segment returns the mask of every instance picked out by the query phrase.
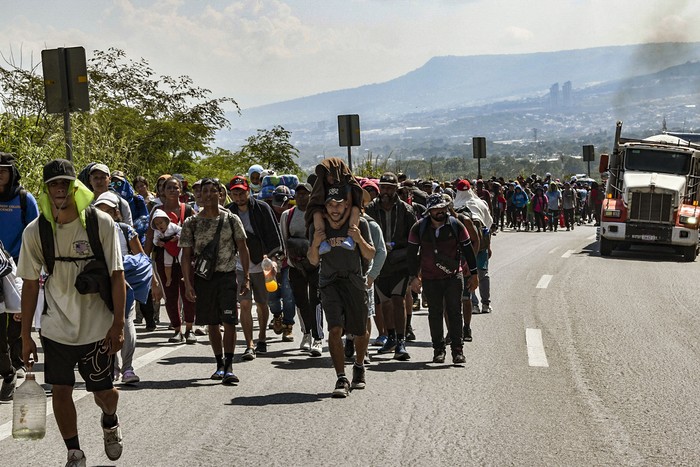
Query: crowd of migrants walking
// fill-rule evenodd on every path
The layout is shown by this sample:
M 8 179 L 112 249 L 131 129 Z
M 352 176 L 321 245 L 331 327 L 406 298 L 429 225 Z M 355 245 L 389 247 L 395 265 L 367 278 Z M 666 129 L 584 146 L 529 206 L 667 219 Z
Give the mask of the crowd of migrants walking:
M 294 175 L 279 175 L 258 165 L 224 183 L 207 177 L 190 184 L 180 175 L 161 174 L 151 190 L 148 179 L 137 175 L 131 183 L 122 171 L 94 162 L 78 172 L 70 161 L 58 159 L 45 164 L 39 193 L 32 194 L 22 187 L 15 156 L 0 152 L 0 277 L 12 275 L 22 279 L 21 305 L 0 295 L 0 401 L 11 401 L 17 384 L 40 358 L 33 336 L 39 333 L 45 383 L 50 385 L 55 418 L 68 452 L 68 465 L 85 465 L 85 455 L 80 446 L 74 401 L 75 366 L 101 410 L 105 453 L 111 461 L 121 457 L 123 442 L 117 411 L 119 395 L 114 383 L 138 385 L 141 379 L 132 365 L 137 342 L 137 324 L 150 334 L 160 326 L 160 305 L 163 301 L 171 333 L 167 343 L 191 345 L 208 338 L 212 353 L 210 378 L 230 387 L 240 382 L 234 371 L 234 352 L 239 349 L 238 365 L 265 355 L 269 349 L 268 330 L 282 336 L 282 342 L 294 342 L 297 323 L 301 331 L 299 348 L 313 358 L 324 355 L 324 339 L 336 374 L 331 396 L 341 399 L 367 386 L 365 366 L 371 364 L 370 347 L 399 361 L 411 360 L 410 343 L 420 338 L 431 342 L 434 363 L 445 363 L 449 347 L 452 363 L 465 364 L 464 344 L 472 341 L 471 314 L 493 312 L 488 268 L 493 236 L 502 230 L 547 232 L 599 221 L 602 190 L 592 179 L 553 179 L 552 175 L 481 180 L 459 179 L 448 182 L 408 179 L 404 174 L 384 173 L 378 179 L 356 178 L 340 158 L 325 159 L 305 181 Z M 429 336 L 416 336 L 413 327 L 413 312 L 427 307 Z M 254 333 L 253 309 L 259 325 Z M 236 339 L 239 325 L 244 339 Z

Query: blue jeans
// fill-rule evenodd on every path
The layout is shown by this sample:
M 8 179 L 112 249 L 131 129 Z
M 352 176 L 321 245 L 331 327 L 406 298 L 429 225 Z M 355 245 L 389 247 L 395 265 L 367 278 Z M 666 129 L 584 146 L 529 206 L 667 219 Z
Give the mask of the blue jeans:
M 488 250 L 484 250 L 477 253 L 477 266 L 479 282 L 479 293 L 481 297 L 481 301 L 484 306 L 488 306 L 490 303 L 490 278 L 488 274 Z M 479 304 L 479 298 L 477 297 L 476 291 L 471 293 L 472 306 L 477 307 Z
M 279 284 L 278 290 L 269 294 L 268 299 L 268 304 L 271 312 L 275 315 L 283 314 L 283 324 L 295 324 L 294 318 L 296 309 L 295 306 L 295 301 L 289 279 L 289 267 L 285 267 L 277 277 Z

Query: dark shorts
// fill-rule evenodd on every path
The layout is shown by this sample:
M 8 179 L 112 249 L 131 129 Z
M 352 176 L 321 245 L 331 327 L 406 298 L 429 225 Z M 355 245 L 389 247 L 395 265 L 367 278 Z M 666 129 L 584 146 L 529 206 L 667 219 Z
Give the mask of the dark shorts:
M 337 279 L 336 281 L 320 289 L 321 304 L 325 314 L 329 330 L 334 327 L 340 327 L 344 328 L 346 333 L 357 335 L 365 335 L 368 318 L 368 294 L 366 289 L 359 289 L 347 279 Z
M 115 360 L 114 355 L 108 355 L 108 350 L 102 350 L 103 341 L 82 345 L 66 345 L 51 340 L 42 336 L 41 341 L 43 346 L 45 382 L 54 385 L 75 386 L 75 368 L 77 363 L 79 373 L 85 382 L 86 390 L 90 392 L 95 392 L 112 389 L 113 385 L 112 380 Z
M 399 296 L 403 297 L 405 296 L 408 284 L 408 275 L 403 273 L 391 274 L 387 276 L 380 276 L 374 281 L 375 289 L 375 303 L 383 303 L 390 300 L 392 296 Z
M 245 296 L 238 295 L 239 302 L 245 300 L 251 300 L 254 298 L 256 303 L 264 304 L 268 304 L 268 293 L 265 284 L 265 280 L 263 271 L 258 273 L 249 273 L 250 281 L 250 290 Z M 240 295 L 240 288 L 244 283 L 244 278 L 243 271 L 237 269 L 236 273 L 238 284 L 238 292 Z
M 196 317 L 195 321 L 197 325 L 215 325 L 224 323 L 234 325 L 238 324 L 238 318 L 237 303 L 238 293 L 236 273 L 232 271 L 224 273 L 220 272 L 215 272 L 211 280 L 207 280 L 195 275 L 194 278 L 194 287 L 197 298 L 196 301 Z

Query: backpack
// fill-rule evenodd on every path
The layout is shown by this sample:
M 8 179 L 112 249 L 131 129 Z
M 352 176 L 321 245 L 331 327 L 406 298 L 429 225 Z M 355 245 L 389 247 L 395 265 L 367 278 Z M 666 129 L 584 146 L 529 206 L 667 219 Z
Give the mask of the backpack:
M 465 205 L 458 209 L 457 212 L 464 215 L 472 220 L 478 233 L 479 239 L 479 248 L 478 252 L 484 251 L 490 248 L 491 239 L 491 235 L 489 227 L 484 226 L 480 219 L 474 216 L 470 209 Z

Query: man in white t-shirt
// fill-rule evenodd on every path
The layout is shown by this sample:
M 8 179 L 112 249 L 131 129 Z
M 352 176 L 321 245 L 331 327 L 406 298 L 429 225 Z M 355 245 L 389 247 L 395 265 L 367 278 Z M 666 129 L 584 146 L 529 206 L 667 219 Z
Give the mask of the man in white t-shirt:
M 112 382 L 114 355 L 123 345 L 124 314 L 126 289 L 120 249 L 113 221 L 110 216 L 98 210 L 94 210 L 106 266 L 110 276 L 113 313 L 98 293 L 80 294 L 75 286 L 76 278 L 95 255 L 90 244 L 86 229 L 87 209 L 94 196 L 77 178 L 71 161 L 56 159 L 45 165 L 43 172 L 43 184 L 39 198 L 40 217 L 29 224 L 24 232 L 17 275 L 24 279 L 22 298 L 22 325 L 23 359 L 28 368 L 30 357 L 37 361 L 37 349 L 31 335 L 39 289 L 39 274 L 43 268 L 51 273 L 44 284 L 46 306 L 41 317 L 41 339 L 44 356 L 45 381 L 52 385 L 54 415 L 68 451 L 68 460 L 71 465 L 85 465 L 85 457 L 78 440 L 76 409 L 72 397 L 75 380 L 74 369 L 76 365 L 88 391 L 93 393 L 96 404 L 103 410 L 102 421 L 105 452 L 110 460 L 117 460 L 121 455 L 123 447 L 121 432 L 116 412 L 119 395 Z M 53 270 L 48 266 L 42 246 L 40 228 L 42 222 L 49 222 L 54 244 L 54 261 Z

